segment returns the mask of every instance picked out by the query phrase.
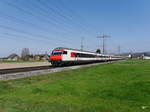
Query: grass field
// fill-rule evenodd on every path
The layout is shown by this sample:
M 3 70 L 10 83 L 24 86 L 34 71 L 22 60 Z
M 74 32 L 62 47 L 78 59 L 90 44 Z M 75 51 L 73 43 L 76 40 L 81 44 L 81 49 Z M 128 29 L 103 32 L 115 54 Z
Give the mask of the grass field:
M 28 78 L 0 82 L 0 112 L 150 112 L 150 60 L 130 60 L 126 61 L 123 61 L 110 64 L 100 65 L 95 66 L 91 67 L 82 68 L 74 70 L 70 70 L 58 73 L 53 73 L 42 76 L 36 76 Z

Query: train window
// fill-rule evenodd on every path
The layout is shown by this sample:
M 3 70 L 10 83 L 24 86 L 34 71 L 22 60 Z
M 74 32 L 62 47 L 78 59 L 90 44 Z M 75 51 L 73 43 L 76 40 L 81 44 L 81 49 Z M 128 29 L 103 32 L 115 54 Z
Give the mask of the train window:
M 75 57 L 80 57 L 80 54 L 79 53 L 75 53 Z
M 75 53 L 75 57 L 79 57 L 90 58 L 94 58 L 95 56 L 96 55 L 89 54 L 79 53 Z
M 63 51 L 63 54 L 67 54 L 67 51 Z

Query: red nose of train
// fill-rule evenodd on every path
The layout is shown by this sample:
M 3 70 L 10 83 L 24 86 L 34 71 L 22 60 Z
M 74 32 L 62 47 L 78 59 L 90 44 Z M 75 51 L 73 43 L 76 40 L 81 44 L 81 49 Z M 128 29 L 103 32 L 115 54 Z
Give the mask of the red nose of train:
M 51 55 L 50 58 L 51 61 L 58 61 L 62 60 L 62 56 L 60 55 Z

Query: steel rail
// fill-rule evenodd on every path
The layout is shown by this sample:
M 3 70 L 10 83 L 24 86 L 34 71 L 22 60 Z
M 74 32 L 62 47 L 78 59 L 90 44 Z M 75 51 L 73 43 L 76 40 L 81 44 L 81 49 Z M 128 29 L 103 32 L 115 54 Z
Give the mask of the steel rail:
M 35 66 L 33 67 L 28 67 L 14 68 L 4 69 L 0 69 L 0 75 L 12 73 L 25 72 L 31 71 L 40 70 L 50 69 L 53 67 L 51 66 Z
M 13 73 L 26 72 L 34 71 L 41 70 L 45 70 L 55 68 L 61 68 L 59 67 L 55 67 L 48 65 L 49 66 L 45 65 L 47 66 L 41 66 L 27 67 L 13 68 L 4 69 L 0 69 L 0 75 L 3 75 Z M 119 61 L 120 60 L 110 60 L 112 61 L 108 61 L 96 62 L 99 63 L 107 63 Z M 70 66 L 75 66 L 82 65 L 95 64 L 93 63 L 86 63 L 82 64 L 78 64 L 72 65 Z M 63 66 L 66 67 L 70 67 L 68 66 Z

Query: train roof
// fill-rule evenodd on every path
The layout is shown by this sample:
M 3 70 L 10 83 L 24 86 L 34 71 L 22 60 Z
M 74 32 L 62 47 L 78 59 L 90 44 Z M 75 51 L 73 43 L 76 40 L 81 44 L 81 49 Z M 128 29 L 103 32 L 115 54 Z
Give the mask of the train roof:
M 83 50 L 76 49 L 70 48 L 61 47 L 57 47 L 57 48 L 54 49 L 65 49 L 70 50 L 74 50 L 82 52 L 95 53 L 97 52 L 94 52 Z M 99 53 L 97 53 L 97 54 L 98 54 Z

